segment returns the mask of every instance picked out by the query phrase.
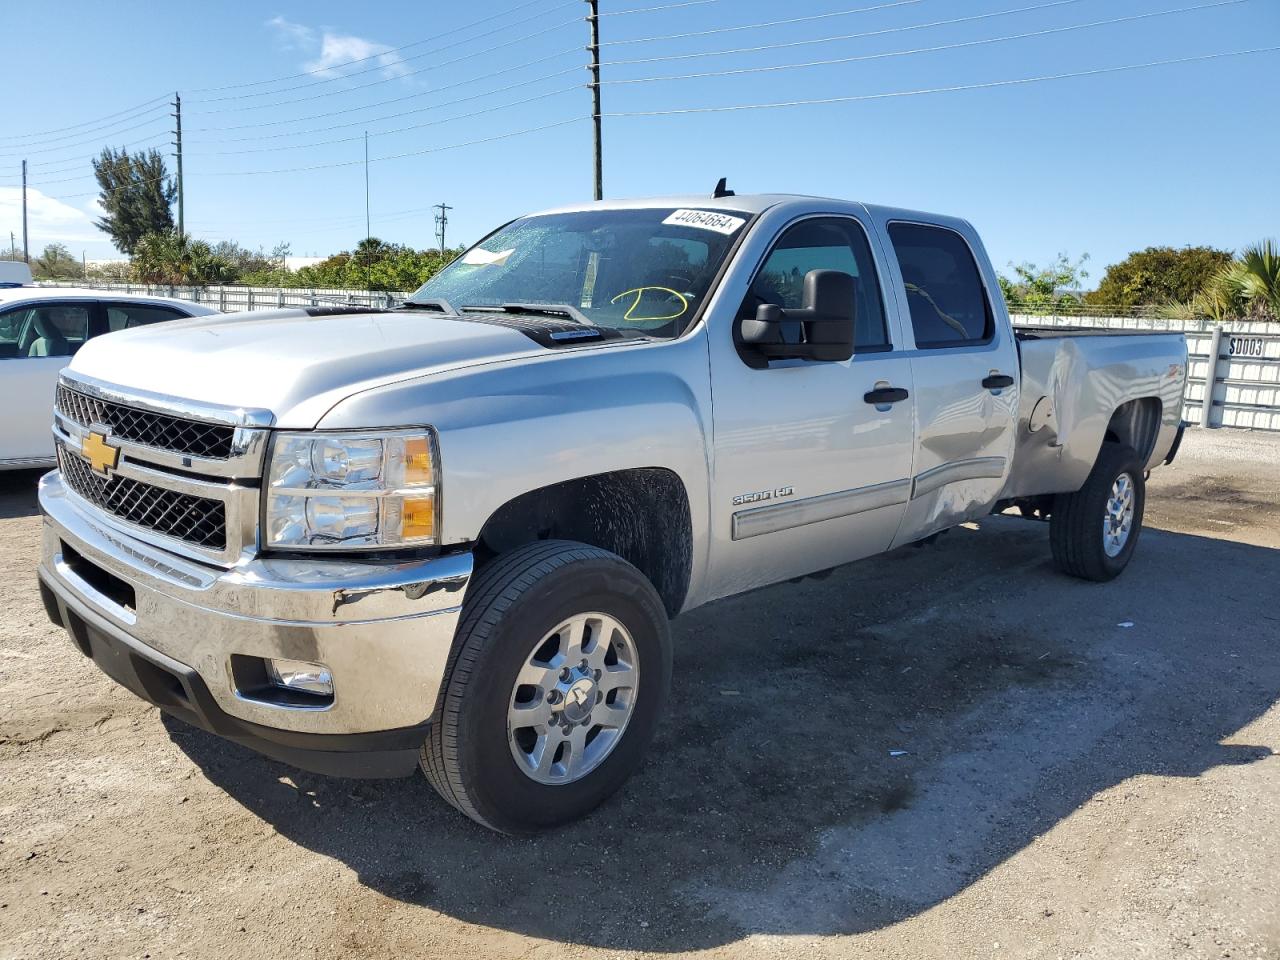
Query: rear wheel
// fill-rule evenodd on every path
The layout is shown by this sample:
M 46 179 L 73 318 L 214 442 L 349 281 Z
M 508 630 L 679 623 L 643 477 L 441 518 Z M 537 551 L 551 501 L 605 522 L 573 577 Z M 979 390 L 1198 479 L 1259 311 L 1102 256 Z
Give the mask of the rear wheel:
M 1126 567 L 1133 553 L 1141 530 L 1145 501 L 1144 463 L 1130 446 L 1105 442 L 1096 463 L 1083 487 L 1075 493 L 1058 495 L 1054 500 L 1051 522 L 1050 540 L 1055 564 L 1062 571 L 1076 577 L 1100 582 L 1113 579 Z
M 435 789 L 456 808 L 489 828 L 509 833 L 528 833 L 578 818 L 611 795 L 638 766 L 655 728 L 669 685 L 671 651 L 667 618 L 661 600 L 648 580 L 632 565 L 605 550 L 571 542 L 544 541 L 518 548 L 483 567 L 470 588 L 421 766 Z

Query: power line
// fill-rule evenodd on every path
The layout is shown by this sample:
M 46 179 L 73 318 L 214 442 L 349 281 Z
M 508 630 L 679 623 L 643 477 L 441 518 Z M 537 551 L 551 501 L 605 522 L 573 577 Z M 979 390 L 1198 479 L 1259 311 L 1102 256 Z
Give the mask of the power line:
M 163 103 L 135 114 L 117 120 L 102 126 L 89 128 L 84 130 L 23 144 L 6 144 L 0 145 L 0 149 L 30 152 L 32 147 L 41 147 L 56 143 L 63 140 L 73 140 L 77 138 L 92 135 L 96 136 L 109 135 L 123 124 L 128 123 L 139 118 L 157 114 L 163 107 Z M 51 149 L 59 149 L 62 147 L 54 147 Z
M 496 135 L 379 157 L 371 157 L 367 162 L 372 163 L 409 158 L 458 149 L 470 146 L 491 143 L 557 128 L 584 121 L 587 116 L 576 116 L 545 124 Z M 236 177 L 305 172 L 324 169 L 331 169 L 364 164 L 364 159 L 286 168 L 261 170 L 208 172 L 205 176 L 231 176 Z M 63 201 L 95 196 L 104 191 L 94 191 L 86 193 L 50 198 Z M 151 178 L 125 185 L 118 189 L 171 179 L 171 174 L 163 177 Z
M 96 124 L 103 121 L 140 110 L 144 107 L 167 98 L 160 97 L 120 111 L 80 123 L 58 128 L 53 128 L 49 130 L 19 134 L 0 135 L 0 140 L 19 139 L 25 139 L 31 137 L 43 137 L 49 134 L 55 134 L 85 126 Z
M 609 67 L 655 63 L 752 53 L 852 40 L 984 20 L 1080 3 L 1083 0 L 1051 0 L 1047 2 L 987 13 L 932 21 L 920 24 L 912 24 L 856 33 L 765 44 L 721 50 L 698 51 L 686 53 L 604 61 L 603 66 Z
M 462 103 L 526 86 L 580 71 L 582 67 L 576 66 L 488 91 L 484 93 L 442 102 L 376 118 L 361 119 L 328 127 L 236 138 L 220 138 L 216 141 L 191 141 L 195 143 L 228 143 L 254 141 L 327 132 L 338 129 L 402 117 Z M 516 68 L 509 69 L 437 88 L 432 91 L 414 94 L 360 106 L 293 119 L 221 128 L 195 128 L 203 132 L 211 132 L 277 125 L 344 114 L 418 98 L 451 89 L 506 72 Z M 565 52 L 575 53 L 580 51 L 576 48 Z
M 189 91 L 191 93 L 203 93 L 259 86 L 320 74 L 371 60 L 440 39 L 506 16 L 541 2 L 543 0 L 529 0 L 505 11 L 491 15 L 442 33 L 363 57 L 326 67 L 316 68 L 298 73 L 265 80 L 251 81 L 214 87 L 196 88 Z M 544 15 L 558 9 L 576 5 L 576 0 L 568 0 L 543 12 Z M 509 27 L 517 24 L 508 24 Z M 461 41 L 465 43 L 471 40 Z
M 99 134 L 87 140 L 54 147 L 47 147 L 31 150 L 25 150 L 20 147 L 9 147 L 8 149 L 19 151 L 7 155 L 8 158 L 15 158 L 37 154 L 54 153 L 73 150 L 94 143 L 100 144 L 105 137 L 111 137 L 145 127 L 156 122 L 161 117 L 152 117 L 138 124 L 113 131 L 109 134 Z M 0 160 L 6 158 L 0 156 Z
M 665 76 L 604 80 L 604 84 L 629 84 L 706 78 L 781 71 L 900 57 L 972 47 L 1046 36 L 1102 26 L 1106 26 L 1239 4 L 1249 0 L 1214 0 L 1214 2 L 1185 7 L 1026 32 L 1020 34 L 958 42 L 927 47 L 789 64 L 771 65 Z
M 562 95 L 583 89 L 579 83 L 544 93 L 470 112 L 466 114 L 405 126 L 389 130 L 375 131 L 377 136 L 388 136 L 454 122 Z M 239 155 L 297 149 L 308 149 L 362 140 L 361 135 L 297 144 L 288 144 L 221 151 L 202 151 L 198 156 L 220 156 Z M 472 100 L 490 94 L 482 94 L 465 100 Z M 419 110 L 407 113 L 423 112 Z
M 878 11 L 885 9 L 918 4 L 927 0 L 891 0 L 874 6 L 856 8 L 800 17 L 675 34 L 617 40 L 605 42 L 602 46 L 615 46 L 708 36 L 712 35 L 804 23 Z
M 664 11 L 681 8 L 704 5 L 719 2 L 721 0 L 683 0 L 683 2 L 677 2 L 649 7 L 615 11 L 605 11 L 598 15 L 602 17 L 641 14 Z
M 446 61 L 413 71 L 402 72 L 338 91 L 343 94 L 416 75 L 473 59 L 488 53 L 530 40 L 578 22 L 580 18 L 572 18 L 508 41 Z M 349 74 L 342 74 L 324 79 L 261 93 L 233 95 L 198 101 L 202 104 L 247 99 L 251 97 L 269 96 L 312 87 L 388 69 L 388 64 L 375 67 Z M 301 102 L 338 94 L 325 92 L 311 96 L 265 104 L 253 104 L 236 107 L 228 107 L 201 111 L 210 114 L 241 110 L 252 110 Z M 400 60 L 395 64 L 402 64 L 451 49 L 457 49 L 455 44 L 426 51 Z M 497 30 L 473 39 L 479 39 L 501 31 Z M 527 19 L 539 19 L 540 14 Z
M 660 110 L 612 112 L 604 115 L 611 118 L 665 116 L 782 108 L 798 106 L 859 102 L 1021 85 L 1064 79 L 1094 76 L 1179 64 L 1191 63 L 1280 51 L 1280 46 L 1275 46 L 1187 57 L 1166 59 L 1133 64 L 1031 77 L 874 94 L 717 106 L 677 108 Z
M 576 116 L 545 124 L 506 133 L 428 148 L 368 159 L 370 163 L 401 159 L 458 149 L 464 147 L 494 142 L 561 127 L 588 119 L 584 116 Z M 278 169 L 243 171 L 225 171 L 208 173 L 207 176 L 240 176 L 269 175 L 345 167 L 364 163 L 363 159 Z

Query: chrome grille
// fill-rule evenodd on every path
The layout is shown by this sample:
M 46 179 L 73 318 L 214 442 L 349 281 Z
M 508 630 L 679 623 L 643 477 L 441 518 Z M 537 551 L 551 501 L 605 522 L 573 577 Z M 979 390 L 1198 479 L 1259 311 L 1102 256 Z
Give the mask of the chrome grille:
M 167 489 L 118 474 L 108 477 L 97 475 L 82 458 L 58 443 L 59 465 L 64 482 L 77 494 L 98 508 L 128 523 L 207 549 L 223 551 L 227 543 L 227 518 L 225 502 Z
M 232 426 L 211 424 L 145 410 L 91 396 L 59 384 L 56 394 L 56 407 L 61 414 L 86 428 L 96 423 L 110 428 L 111 435 L 120 439 L 186 455 L 214 459 L 227 459 L 232 455 L 234 430 Z

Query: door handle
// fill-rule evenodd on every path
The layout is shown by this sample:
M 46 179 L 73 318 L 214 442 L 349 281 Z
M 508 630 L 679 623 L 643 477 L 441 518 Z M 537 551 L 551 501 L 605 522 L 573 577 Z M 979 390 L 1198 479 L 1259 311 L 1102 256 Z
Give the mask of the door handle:
M 1004 388 L 1012 386 L 1015 382 L 1013 376 L 1002 374 L 992 374 L 982 380 L 982 386 L 986 389 L 992 390 Z
M 870 391 L 864 394 L 864 401 L 869 404 L 876 405 L 892 404 L 907 399 L 909 395 L 907 389 L 894 387 L 882 387 Z

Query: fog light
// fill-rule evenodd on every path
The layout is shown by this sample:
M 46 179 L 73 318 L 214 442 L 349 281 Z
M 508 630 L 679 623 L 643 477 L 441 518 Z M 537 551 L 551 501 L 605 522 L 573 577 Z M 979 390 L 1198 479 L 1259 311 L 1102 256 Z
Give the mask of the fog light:
M 314 696 L 332 698 L 334 693 L 334 685 L 330 669 L 323 664 L 303 661 L 280 659 L 264 659 L 267 676 L 273 685 L 282 689 L 310 694 Z

